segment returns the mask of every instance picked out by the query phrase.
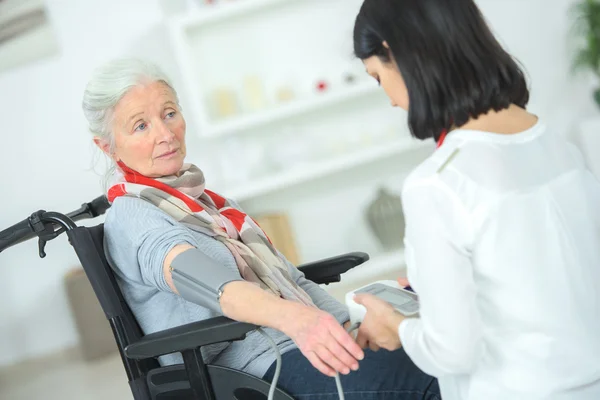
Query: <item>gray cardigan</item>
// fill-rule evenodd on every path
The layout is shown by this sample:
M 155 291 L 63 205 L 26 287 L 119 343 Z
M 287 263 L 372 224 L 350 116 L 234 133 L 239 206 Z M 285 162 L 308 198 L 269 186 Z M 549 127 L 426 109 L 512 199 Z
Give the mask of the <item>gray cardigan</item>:
M 162 266 L 167 253 L 177 244 L 190 244 L 239 275 L 233 256 L 223 244 L 178 222 L 152 204 L 137 198 L 121 197 L 115 200 L 105 218 L 105 249 L 108 260 L 115 273 L 126 301 L 146 334 L 217 316 L 216 312 L 187 301 L 171 291 L 164 278 Z M 205 362 L 241 370 L 261 378 L 275 360 L 275 355 L 267 340 L 254 330 L 242 341 L 213 345 L 202 350 Z M 346 307 L 334 299 L 320 287 L 307 279 L 288 261 L 289 270 L 293 279 L 308 293 L 319 308 L 330 313 L 342 324 L 349 319 Z M 297 347 L 294 342 L 282 333 L 268 327 L 265 332 L 274 340 L 282 354 Z M 160 357 L 161 364 L 166 365 L 183 362 L 179 353 Z

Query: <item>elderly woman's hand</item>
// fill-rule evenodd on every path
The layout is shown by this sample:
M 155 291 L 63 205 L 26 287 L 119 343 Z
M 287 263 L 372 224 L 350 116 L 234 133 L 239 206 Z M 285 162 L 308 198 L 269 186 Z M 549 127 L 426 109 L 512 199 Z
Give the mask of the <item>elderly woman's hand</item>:
M 398 313 L 390 304 L 370 294 L 359 294 L 354 297 L 355 302 L 364 306 L 367 310 L 365 317 L 360 326 L 357 337 L 357 342 L 362 348 L 369 347 L 373 350 L 378 350 L 379 347 L 392 351 L 397 349 L 401 346 L 398 329 L 400 324 L 405 318 L 402 314 Z
M 290 317 L 283 328 L 284 333 L 290 337 L 313 366 L 325 375 L 334 376 L 336 371 L 342 374 L 347 374 L 352 370 L 357 370 L 359 366 L 358 361 L 363 359 L 364 353 L 351 336 L 337 320 L 330 314 L 319 309 L 298 305 L 295 312 Z

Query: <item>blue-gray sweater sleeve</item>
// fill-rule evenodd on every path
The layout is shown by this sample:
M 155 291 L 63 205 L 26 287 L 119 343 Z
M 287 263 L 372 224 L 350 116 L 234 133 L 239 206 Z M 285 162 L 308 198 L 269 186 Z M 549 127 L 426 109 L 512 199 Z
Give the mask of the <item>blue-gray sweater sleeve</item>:
M 216 272 L 230 274 L 232 280 L 241 278 L 233 257 L 225 259 L 217 255 L 217 246 L 215 241 L 207 236 L 206 240 L 200 241 L 194 236 L 190 230 L 153 205 L 138 198 L 121 197 L 116 199 L 110 212 L 105 225 L 110 228 L 106 230 L 107 242 L 112 257 L 123 261 L 129 265 L 137 265 L 140 270 L 128 269 L 121 269 L 120 273 L 132 275 L 126 277 L 135 280 L 140 280 L 146 285 L 155 287 L 162 291 L 172 292 L 165 279 L 163 269 L 164 261 L 168 253 L 176 246 L 182 244 L 188 244 L 200 250 L 210 257 L 215 257 L 220 268 Z M 212 273 L 208 269 L 207 274 Z
M 334 298 L 317 284 L 310 280 L 305 278 L 304 274 L 290 262 L 286 260 L 291 276 L 304 291 L 310 296 L 317 307 L 332 314 L 341 325 L 350 319 L 347 307 Z

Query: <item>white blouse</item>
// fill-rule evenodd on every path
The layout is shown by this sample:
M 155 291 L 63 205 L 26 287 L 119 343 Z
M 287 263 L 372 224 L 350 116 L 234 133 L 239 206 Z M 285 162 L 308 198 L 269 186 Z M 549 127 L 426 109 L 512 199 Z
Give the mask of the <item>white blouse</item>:
M 539 121 L 536 126 L 519 134 L 505 135 L 468 130 L 452 131 L 438 150 L 408 176 L 403 189 L 403 202 L 407 227 L 405 241 L 408 278 L 420 299 L 420 317 L 407 319 L 400 325 L 399 335 L 406 352 L 422 371 L 439 378 L 443 400 L 600 399 L 600 182 L 586 169 L 578 150 Z

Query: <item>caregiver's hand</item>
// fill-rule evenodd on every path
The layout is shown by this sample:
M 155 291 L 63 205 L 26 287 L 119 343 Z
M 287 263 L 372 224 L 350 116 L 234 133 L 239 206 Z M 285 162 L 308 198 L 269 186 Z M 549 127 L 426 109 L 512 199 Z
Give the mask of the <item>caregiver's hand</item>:
M 305 357 L 310 361 L 312 365 L 325 375 L 334 376 L 336 371 L 342 374 L 347 374 L 352 370 L 358 370 L 358 360 L 364 359 L 364 353 L 348 332 L 344 328 L 332 315 L 319 309 L 298 304 L 282 326 L 282 331 L 294 341 Z
M 400 286 L 404 288 L 408 286 L 410 286 L 410 284 L 407 278 L 401 278 L 403 277 L 397 279 L 397 280 Z
M 368 347 L 375 351 L 379 347 L 392 351 L 397 349 L 401 346 L 398 329 L 400 324 L 405 318 L 402 314 L 398 313 L 390 304 L 370 294 L 359 294 L 354 297 L 355 302 L 364 306 L 367 310 L 365 317 L 358 331 L 357 339 L 357 344 L 363 348 Z

